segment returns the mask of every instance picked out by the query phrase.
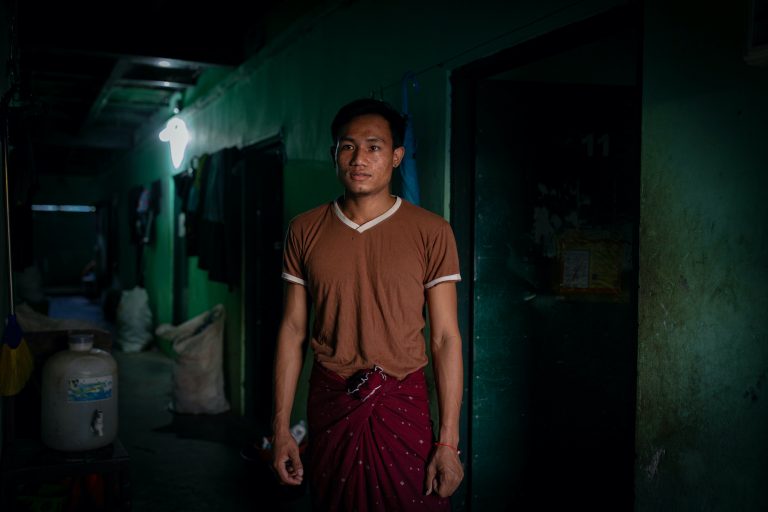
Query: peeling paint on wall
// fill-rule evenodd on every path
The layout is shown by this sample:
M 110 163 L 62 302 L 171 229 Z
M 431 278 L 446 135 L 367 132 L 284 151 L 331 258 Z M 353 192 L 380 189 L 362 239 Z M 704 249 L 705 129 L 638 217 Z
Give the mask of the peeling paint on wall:
M 768 184 L 768 155 L 765 151 L 768 71 L 749 67 L 741 59 L 740 39 L 744 29 L 745 4 L 731 4 L 726 9 L 690 0 L 674 3 L 653 0 L 644 3 L 645 14 L 640 249 L 639 259 L 637 449 L 635 509 L 639 511 L 664 510 L 768 510 L 768 436 L 768 403 L 761 399 L 766 385 L 768 284 L 768 205 L 763 197 Z

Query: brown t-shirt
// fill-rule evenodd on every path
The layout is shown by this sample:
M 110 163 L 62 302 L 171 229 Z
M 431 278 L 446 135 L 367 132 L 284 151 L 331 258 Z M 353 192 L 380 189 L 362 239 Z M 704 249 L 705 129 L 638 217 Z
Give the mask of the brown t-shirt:
M 378 365 L 387 373 L 400 379 L 427 364 L 423 333 L 426 289 L 443 282 L 460 280 L 458 257 L 454 235 L 448 222 L 439 216 L 397 197 L 395 204 L 380 216 L 362 225 L 354 223 L 344 215 L 335 201 L 294 217 L 289 226 L 284 251 L 283 279 L 307 287 L 315 308 L 315 316 L 311 340 L 316 360 L 330 370 L 346 378 L 359 370 Z

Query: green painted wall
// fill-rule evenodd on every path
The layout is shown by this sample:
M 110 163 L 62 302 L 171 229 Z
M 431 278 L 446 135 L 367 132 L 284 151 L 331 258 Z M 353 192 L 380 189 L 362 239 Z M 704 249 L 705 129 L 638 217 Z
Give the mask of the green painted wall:
M 747 2 L 720 4 L 690 1 L 672 2 L 646 1 L 641 213 L 636 492 L 636 510 L 768 510 L 768 339 L 766 316 L 768 309 L 768 201 L 764 200 L 768 183 L 766 143 L 768 136 L 768 69 L 747 66 L 742 59 L 746 34 Z

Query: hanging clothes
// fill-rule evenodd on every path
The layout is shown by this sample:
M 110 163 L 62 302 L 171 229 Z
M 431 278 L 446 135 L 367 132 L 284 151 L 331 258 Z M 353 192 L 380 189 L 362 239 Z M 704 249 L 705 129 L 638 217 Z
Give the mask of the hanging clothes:
M 185 215 L 185 230 L 187 256 L 199 256 L 199 236 L 202 211 L 201 200 L 203 185 L 206 179 L 208 163 L 210 159 L 208 154 L 204 154 L 193 160 L 193 178 L 187 195 Z
M 135 245 L 140 244 L 143 237 L 142 230 L 140 229 L 139 206 L 139 202 L 144 190 L 143 186 L 139 185 L 129 189 L 127 194 L 128 216 L 128 225 L 130 236 L 130 242 Z
M 240 159 L 240 150 L 233 147 L 221 150 L 210 156 L 201 185 L 200 194 L 200 210 L 199 239 L 198 243 L 199 253 L 198 267 L 208 271 L 210 280 L 227 283 L 232 287 L 238 284 L 240 273 L 240 235 L 241 187 L 240 169 L 237 165 Z
M 151 235 L 151 227 L 153 219 L 150 206 L 150 189 L 146 188 L 142 188 L 137 207 L 138 221 L 136 228 L 137 228 L 140 239 L 140 243 L 147 244 Z
M 179 203 L 179 211 L 176 220 L 176 236 L 180 238 L 186 238 L 187 229 L 186 224 L 188 205 L 189 192 L 192 187 L 194 179 L 194 171 L 192 167 L 173 176 L 175 193 Z M 184 255 L 186 257 L 186 249 Z
M 154 220 L 160 213 L 162 193 L 162 185 L 159 179 L 151 183 L 150 187 L 141 187 L 136 205 L 136 216 L 135 227 L 138 243 L 148 245 L 154 243 Z
M 195 177 L 194 169 L 190 167 L 190 168 L 181 172 L 173 176 L 175 192 L 180 202 L 180 211 L 187 213 L 190 191 L 192 188 Z

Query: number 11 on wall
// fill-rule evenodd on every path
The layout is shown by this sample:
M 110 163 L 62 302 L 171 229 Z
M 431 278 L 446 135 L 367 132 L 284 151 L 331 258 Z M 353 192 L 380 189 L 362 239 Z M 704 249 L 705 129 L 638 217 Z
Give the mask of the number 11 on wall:
M 581 143 L 586 146 L 587 156 L 591 158 L 595 156 L 595 146 L 598 145 L 598 151 L 602 157 L 608 157 L 610 153 L 610 135 L 606 133 L 601 136 L 595 141 L 595 137 L 594 133 L 590 133 L 583 138 L 582 137 Z

